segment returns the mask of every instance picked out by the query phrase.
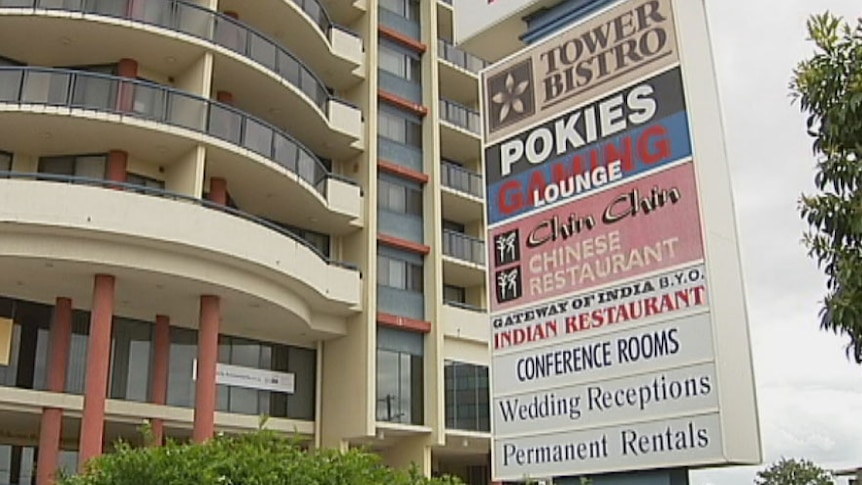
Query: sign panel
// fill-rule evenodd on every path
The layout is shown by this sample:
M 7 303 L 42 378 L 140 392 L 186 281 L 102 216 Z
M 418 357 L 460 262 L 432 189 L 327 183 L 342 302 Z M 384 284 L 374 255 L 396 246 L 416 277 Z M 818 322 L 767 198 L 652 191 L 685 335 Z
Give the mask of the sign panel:
M 571 202 L 489 230 L 489 255 L 491 282 L 491 308 L 493 312 L 566 294 L 692 262 L 703 257 L 703 252 L 693 162 L 687 162 L 644 178 Z
M 615 91 L 652 72 L 671 66 L 679 60 L 671 0 L 627 1 L 522 52 L 514 58 L 488 68 L 484 74 L 485 133 L 487 143 L 492 143 L 565 111 L 591 98 Z
M 229 386 L 286 393 L 291 394 L 295 393 L 295 374 L 220 363 L 217 363 L 216 372 L 216 383 Z M 193 360 L 193 379 L 196 380 L 197 361 Z
M 492 337 L 492 473 L 494 481 L 518 481 L 527 477 L 574 476 L 642 469 L 760 463 L 761 451 L 746 312 L 729 180 L 703 0 L 621 0 L 482 72 L 483 152 L 487 192 L 488 289 Z

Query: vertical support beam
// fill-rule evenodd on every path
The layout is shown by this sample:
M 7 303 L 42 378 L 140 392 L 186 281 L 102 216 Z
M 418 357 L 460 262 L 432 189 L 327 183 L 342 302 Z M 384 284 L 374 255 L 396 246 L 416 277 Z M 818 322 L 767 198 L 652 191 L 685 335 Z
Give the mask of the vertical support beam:
M 60 297 L 56 299 L 53 317 L 49 333 L 49 352 L 46 385 L 47 391 L 60 393 L 64 392 L 71 341 L 72 327 L 72 299 Z M 36 465 L 37 485 L 50 485 L 54 483 L 55 474 L 58 470 L 63 410 L 56 408 L 44 408 L 41 420 L 38 454 Z
M 112 275 L 99 274 L 95 276 L 88 346 L 85 393 L 79 450 L 79 468 L 83 469 L 84 464 L 92 458 L 101 454 L 103 449 L 104 421 L 106 394 L 108 381 L 111 343 L 111 332 L 114 302 L 115 279 Z
M 134 104 L 134 84 L 120 82 L 118 96 L 118 107 L 121 112 L 126 111 L 131 111 Z M 118 61 L 117 72 L 119 77 L 130 79 L 137 79 L 138 73 L 138 63 L 134 60 L 125 58 Z
M 167 401 L 170 349 L 170 320 L 168 316 L 162 315 L 157 315 L 154 342 L 154 358 L 151 391 L 152 391 L 151 402 L 154 404 L 165 405 Z M 154 419 L 152 422 L 153 444 L 159 446 L 163 444 L 164 434 L 164 422 L 160 419 Z
M 209 199 L 214 202 L 221 205 L 227 205 L 228 201 L 227 180 L 220 177 L 212 177 L 210 180 L 210 186 Z
M 216 94 L 216 100 L 221 103 L 231 106 L 235 105 L 234 104 L 234 97 L 232 93 L 228 91 L 219 90 Z
M 196 387 L 193 438 L 194 442 L 203 442 L 212 438 L 214 431 L 214 418 L 216 394 L 216 370 L 218 351 L 218 338 L 221 315 L 220 314 L 220 297 L 211 295 L 203 295 L 200 299 L 200 320 L 198 338 L 198 350 L 196 380 Z
M 108 154 L 106 179 L 110 181 L 124 183 L 127 181 L 128 152 L 118 150 L 111 150 Z

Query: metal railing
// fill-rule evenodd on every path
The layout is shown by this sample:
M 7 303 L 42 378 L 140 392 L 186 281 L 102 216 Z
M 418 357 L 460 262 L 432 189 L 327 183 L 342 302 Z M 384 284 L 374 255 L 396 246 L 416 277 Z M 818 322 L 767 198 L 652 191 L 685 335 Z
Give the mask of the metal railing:
M 378 69 L 378 80 L 380 90 L 385 91 L 417 104 L 422 104 L 422 86 L 418 83 L 411 81 L 387 71 L 383 69 Z
M 326 8 L 319 0 L 289 0 L 293 3 L 300 7 L 301 10 L 314 22 L 327 38 L 330 31 L 334 25 Z
M 479 306 L 473 305 L 466 303 L 454 300 L 444 299 L 444 304 L 450 306 L 467 311 L 479 313 L 484 313 L 487 311 Z
M 326 196 L 327 179 L 334 178 L 356 184 L 339 176 L 334 176 L 312 152 L 290 135 L 263 121 L 227 105 L 152 83 L 81 71 L 25 67 L 0 67 L 0 104 L 57 106 L 123 115 L 183 128 L 209 135 L 254 152 L 277 163 L 309 184 L 322 196 Z
M 440 105 L 441 119 L 476 134 L 481 134 L 481 125 L 480 116 L 478 112 L 452 101 L 440 98 Z
M 443 161 L 441 164 L 442 170 L 441 169 L 442 184 L 446 187 L 480 198 L 483 198 L 483 180 L 480 174 L 466 169 L 457 165 Z
M 357 271 L 358 267 L 353 264 L 333 260 L 327 257 L 316 247 L 296 234 L 280 226 L 248 213 L 214 202 L 156 188 L 127 183 L 84 177 L 32 172 L 0 172 L 0 182 L 4 179 L 13 179 L 63 183 L 99 187 L 114 190 L 122 190 L 177 201 L 190 203 L 229 214 L 259 225 L 287 237 L 303 245 L 329 265 Z
M 297 88 L 306 96 L 328 117 L 327 105 L 331 97 L 324 82 L 296 57 L 278 43 L 228 15 L 180 0 L 149 0 L 132 4 L 130 0 L 0 0 L 0 8 L 24 8 L 67 11 L 122 19 L 163 28 L 202 39 L 235 52 L 255 62 Z M 316 0 L 291 0 L 298 4 L 312 4 Z
M 422 148 L 402 143 L 382 136 L 378 136 L 378 158 L 410 169 L 417 172 L 424 172 L 423 160 L 424 154 Z
M 487 66 L 487 62 L 456 47 L 444 39 L 438 39 L 438 56 L 443 59 L 455 65 L 474 73 L 477 73 Z
M 485 265 L 485 244 L 482 240 L 459 232 L 444 230 L 442 235 L 443 249 L 443 254 L 458 259 L 481 265 Z

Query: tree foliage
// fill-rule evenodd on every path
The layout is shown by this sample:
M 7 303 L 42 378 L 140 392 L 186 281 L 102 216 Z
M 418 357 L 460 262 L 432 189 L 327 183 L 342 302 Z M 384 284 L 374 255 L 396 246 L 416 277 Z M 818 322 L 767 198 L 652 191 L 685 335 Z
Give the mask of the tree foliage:
M 773 464 L 764 470 L 758 472 L 755 482 L 756 485 L 831 485 L 834 483 L 831 475 L 827 472 L 813 463 L 807 460 L 783 459 Z
M 426 478 L 414 469 L 406 471 L 384 467 L 376 455 L 355 450 L 342 453 L 334 450 L 306 451 L 290 438 L 268 431 L 238 436 L 219 436 L 203 444 L 182 444 L 170 442 L 164 446 L 135 448 L 125 442 L 118 443 L 113 452 L 96 458 L 88 463 L 84 474 L 59 478 L 59 485 L 322 485 L 460 485 L 460 481 L 449 478 Z
M 848 355 L 862 365 L 862 19 L 854 26 L 827 12 L 810 18 L 807 25 L 809 35 L 816 48 L 811 58 L 802 61 L 795 70 L 790 86 L 793 96 L 807 116 L 808 133 L 813 137 L 813 150 L 817 160 L 815 182 L 817 194 L 803 195 L 800 201 L 800 213 L 810 227 L 804 238 L 810 256 L 814 258 L 827 277 L 827 292 L 821 312 L 821 328 L 849 336 Z

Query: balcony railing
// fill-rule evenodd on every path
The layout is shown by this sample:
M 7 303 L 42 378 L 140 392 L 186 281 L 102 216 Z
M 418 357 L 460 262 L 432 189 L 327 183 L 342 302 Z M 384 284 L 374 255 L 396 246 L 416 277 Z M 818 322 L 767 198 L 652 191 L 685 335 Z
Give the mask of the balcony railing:
M 156 188 L 127 183 L 110 181 L 103 179 L 43 173 L 25 172 L 0 172 L 0 179 L 15 179 L 48 182 L 56 182 L 106 188 L 114 190 L 120 190 L 177 201 L 195 204 L 206 208 L 220 211 L 260 225 L 291 239 L 303 245 L 328 264 L 358 271 L 357 265 L 337 261 L 327 257 L 316 247 L 295 233 L 259 217 L 218 203 Z
M 407 100 L 418 104 L 422 104 L 422 87 L 419 83 L 413 82 L 382 69 L 378 69 L 378 80 L 380 90 L 388 92 Z
M 467 130 L 475 134 L 481 134 L 480 116 L 478 112 L 461 105 L 452 101 L 447 100 L 440 98 L 441 119 Z
M 296 175 L 325 197 L 328 178 L 335 178 L 354 184 L 355 182 L 330 173 L 319 159 L 308 149 L 288 134 L 263 121 L 227 105 L 152 83 L 81 71 L 24 67 L 0 67 L 0 104 L 36 105 L 88 110 L 128 116 L 203 133 L 252 151 L 275 162 Z
M 325 37 L 329 38 L 328 36 L 333 24 L 326 8 L 319 0 L 290 0 L 295 4 L 315 23 L 324 35 Z
M 480 198 L 483 198 L 483 180 L 481 175 L 454 164 L 443 161 L 441 165 L 442 184 L 446 187 Z
M 446 230 L 444 230 L 442 235 L 443 247 L 443 254 L 458 259 L 480 265 L 485 265 L 485 243 L 481 240 L 462 233 Z
M 404 167 L 417 172 L 424 172 L 423 156 L 423 152 L 421 148 L 410 145 L 403 144 L 379 135 L 378 140 L 378 158 Z
M 52 0 L 0 0 L 0 8 L 22 8 L 58 10 L 117 18 L 154 26 L 189 35 L 228 49 L 255 62 L 298 89 L 314 103 L 326 116 L 328 103 L 331 96 L 321 79 L 281 45 L 255 30 L 225 14 L 179 0 L 149 0 L 129 5 L 132 0 L 111 0 L 107 1 L 83 0 L 62 1 Z M 315 4 L 316 0 L 291 0 L 305 8 Z M 327 25 L 331 25 L 325 10 L 321 10 Z
M 484 60 L 463 51 L 443 39 L 438 39 L 438 56 L 443 59 L 455 65 L 474 73 L 477 73 L 488 65 Z
M 418 320 L 425 320 L 424 298 L 424 294 L 420 292 L 411 291 L 379 284 L 377 286 L 377 308 L 379 312 L 397 315 Z
M 444 304 L 450 306 L 464 310 L 477 313 L 484 313 L 487 311 L 479 306 L 473 305 L 459 301 L 453 300 L 444 299 Z
M 378 232 L 405 240 L 421 244 L 424 243 L 424 222 L 422 217 L 410 214 L 401 213 L 381 208 L 378 208 Z
M 379 22 L 381 25 L 396 31 L 409 37 L 418 40 L 420 36 L 421 29 L 420 24 L 417 20 L 407 18 L 397 13 L 382 7 L 378 8 L 379 16 Z

